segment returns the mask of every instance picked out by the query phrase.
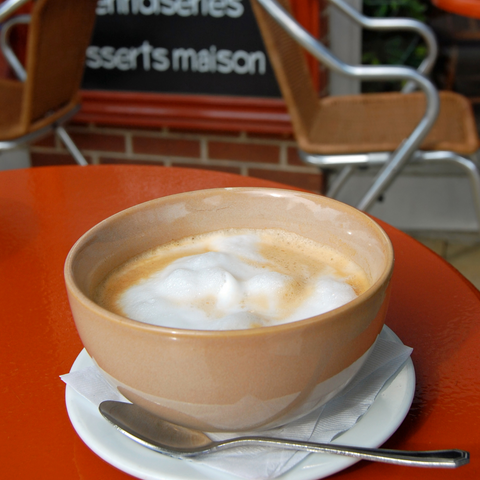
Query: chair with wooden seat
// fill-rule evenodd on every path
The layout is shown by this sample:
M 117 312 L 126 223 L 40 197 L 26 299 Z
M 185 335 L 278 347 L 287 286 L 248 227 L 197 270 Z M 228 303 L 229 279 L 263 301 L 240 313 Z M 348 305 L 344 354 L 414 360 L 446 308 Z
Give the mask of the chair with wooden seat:
M 450 162 L 465 170 L 470 179 L 478 222 L 480 228 L 480 180 L 475 157 L 479 145 L 479 141 L 471 105 L 465 97 L 452 92 L 438 92 L 426 76 L 436 54 L 417 71 L 408 67 L 348 65 L 336 58 L 328 49 L 312 36 L 293 18 L 288 0 L 252 0 L 253 9 L 284 99 L 288 108 L 301 158 L 307 163 L 318 166 L 322 170 L 339 172 L 327 190 L 327 195 L 334 197 L 357 167 L 381 167 L 370 187 L 356 205 L 363 210 L 369 209 L 408 163 Z M 318 98 L 310 76 L 305 55 L 305 49 L 326 67 L 338 73 L 364 81 L 383 80 L 403 80 L 407 87 L 404 92 L 375 93 Z M 340 0 L 328 0 L 364 27 L 380 29 L 399 28 L 419 31 L 434 51 L 436 44 L 433 35 L 425 25 L 410 19 L 368 19 Z M 413 84 L 421 91 L 411 92 Z
M 90 40 L 95 20 L 96 0 L 38 0 L 34 2 L 31 15 L 11 16 L 26 0 L 8 0 L 0 5 L 0 23 L 3 22 L 0 43 L 4 55 L 19 80 L 7 79 L 0 79 L 0 151 L 16 148 L 23 144 L 31 142 L 53 131 L 58 135 L 78 164 L 87 165 L 86 161 L 62 125 L 74 115 L 80 107 L 80 88 L 84 67 L 85 53 Z M 29 24 L 28 33 L 25 68 L 15 55 L 9 43 L 8 38 L 11 29 L 19 24 Z

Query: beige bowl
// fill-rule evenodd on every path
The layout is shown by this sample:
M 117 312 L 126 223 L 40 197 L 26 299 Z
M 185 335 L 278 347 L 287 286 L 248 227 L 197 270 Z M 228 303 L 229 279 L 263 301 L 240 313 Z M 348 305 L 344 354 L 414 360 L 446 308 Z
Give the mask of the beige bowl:
M 337 394 L 353 377 L 365 361 L 383 325 L 389 296 L 389 284 L 393 267 L 393 250 L 387 235 L 374 221 L 359 211 L 342 203 L 317 195 L 286 190 L 255 188 L 227 188 L 191 192 L 160 198 L 125 210 L 103 221 L 81 237 L 71 250 L 65 263 L 65 279 L 71 307 L 78 332 L 87 351 L 109 380 L 130 400 L 170 421 L 207 431 L 238 431 L 277 426 L 305 415 Z M 282 325 L 244 330 L 220 331 L 186 330 L 148 325 L 113 314 L 93 302 L 93 293 L 100 282 L 110 271 L 130 258 L 155 246 L 187 236 L 227 228 L 282 228 L 329 245 L 344 253 L 364 269 L 372 284 L 367 291 L 346 305 L 318 316 Z

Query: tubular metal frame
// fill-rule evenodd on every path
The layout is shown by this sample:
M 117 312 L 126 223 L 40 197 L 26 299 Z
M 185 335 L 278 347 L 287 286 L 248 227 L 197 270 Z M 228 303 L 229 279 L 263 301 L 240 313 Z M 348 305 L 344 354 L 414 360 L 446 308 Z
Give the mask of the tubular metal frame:
M 380 152 L 364 154 L 348 155 L 335 155 L 329 156 L 311 155 L 303 151 L 299 150 L 299 155 L 304 162 L 323 168 L 342 168 L 329 187 L 326 195 L 332 198 L 336 197 L 342 187 L 358 167 L 365 167 L 380 166 L 386 163 L 390 156 L 390 152 Z M 472 158 L 466 158 L 454 152 L 448 151 L 423 151 L 417 150 L 410 159 L 409 164 L 428 163 L 434 164 L 445 163 L 449 163 L 458 167 L 466 173 L 469 179 L 471 189 L 474 203 L 474 207 L 478 224 L 480 225 L 480 178 L 476 164 L 478 160 L 478 154 L 472 155 Z
M 5 21 L 8 17 L 14 13 L 22 6 L 31 0 L 5 0 L 0 6 L 0 23 Z
M 434 124 L 438 116 L 440 103 L 439 95 L 435 87 L 425 76 L 431 69 L 436 58 L 438 50 L 433 32 L 425 25 L 418 21 L 406 19 L 371 19 L 362 15 L 342 0 L 327 0 L 333 5 L 365 28 L 381 30 L 402 29 L 414 31 L 421 35 L 431 50 L 417 71 L 409 67 L 397 66 L 358 66 L 346 64 L 337 58 L 321 43 L 311 35 L 275 0 L 256 0 L 273 19 L 298 43 L 330 70 L 343 75 L 366 81 L 389 80 L 403 80 L 407 82 L 403 92 L 409 92 L 413 90 L 412 86 L 417 86 L 426 96 L 426 109 L 424 115 L 412 133 L 392 152 L 361 154 L 331 155 L 315 155 L 299 150 L 302 160 L 323 169 L 342 168 L 326 195 L 334 197 L 356 168 L 362 166 L 381 166 L 368 191 L 364 195 L 356 206 L 361 210 L 368 210 L 391 184 L 408 162 L 450 162 L 462 168 L 469 176 L 473 194 L 478 225 L 480 229 L 480 176 L 474 161 L 461 156 L 453 152 L 441 151 L 420 151 L 419 146 Z
M 427 55 L 416 70 L 423 75 L 428 75 L 431 71 L 434 65 L 438 55 L 438 45 L 434 34 L 430 28 L 423 23 L 414 19 L 400 18 L 371 18 L 363 15 L 350 5 L 341 0 L 327 0 L 331 4 L 365 29 L 381 31 L 398 30 L 413 31 L 422 37 L 427 47 Z M 401 92 L 408 93 L 416 89 L 416 84 L 413 82 L 407 82 Z
M 53 130 L 58 136 L 74 159 L 81 166 L 89 165 L 85 158 L 62 125 L 73 117 L 76 112 L 80 109 L 80 105 L 77 105 L 67 113 L 51 124 L 14 140 L 0 141 L 0 151 L 14 149 L 20 146 L 36 140 L 48 134 Z M 9 33 L 11 28 L 19 24 L 28 24 L 31 19 L 31 15 L 17 15 L 4 22 L 0 34 L 0 46 L 5 58 L 17 77 L 18 81 L 25 82 L 27 78 L 27 72 L 11 47 L 9 41 Z M 8 0 L 0 6 L 0 22 L 7 18 L 29 0 Z

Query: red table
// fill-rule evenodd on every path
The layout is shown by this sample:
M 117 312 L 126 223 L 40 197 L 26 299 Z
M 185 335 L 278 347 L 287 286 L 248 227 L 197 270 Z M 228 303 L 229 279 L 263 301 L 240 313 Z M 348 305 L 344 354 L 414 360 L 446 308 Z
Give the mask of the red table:
M 2 329 L 0 354 L 1 420 L 0 433 L 0 470 L 2 478 L 16 480 L 117 479 L 132 478 L 100 459 L 83 444 L 70 424 L 65 407 L 65 386 L 57 377 L 68 371 L 82 348 L 70 312 L 63 280 L 63 264 L 68 251 L 79 236 L 102 219 L 129 206 L 161 196 L 195 189 L 232 186 L 280 186 L 267 181 L 216 172 L 175 168 L 133 166 L 43 167 L 42 168 L 0 172 L 0 257 Z M 435 254 L 406 235 L 387 225 L 382 224 L 392 239 L 396 254 L 392 299 L 387 323 L 414 352 L 412 357 L 417 375 L 416 395 L 410 412 L 402 425 L 386 444 L 390 448 L 417 449 L 461 448 L 471 452 L 471 464 L 456 470 L 430 470 L 361 462 L 331 478 L 376 480 L 392 479 L 475 479 L 480 477 L 480 293 L 459 273 Z
M 480 0 L 432 0 L 432 2 L 435 6 L 439 8 L 447 11 L 453 13 L 464 16 L 476 18 L 480 19 Z

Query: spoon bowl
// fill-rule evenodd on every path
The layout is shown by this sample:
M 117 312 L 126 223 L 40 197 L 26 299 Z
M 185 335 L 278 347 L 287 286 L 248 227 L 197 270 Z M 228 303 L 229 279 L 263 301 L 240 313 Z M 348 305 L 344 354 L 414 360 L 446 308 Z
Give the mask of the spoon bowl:
M 122 433 L 138 443 L 152 450 L 177 458 L 189 458 L 216 452 L 237 447 L 254 446 L 268 446 L 293 450 L 300 450 L 316 453 L 329 453 L 348 456 L 366 460 L 400 465 L 445 468 L 455 468 L 469 463 L 469 453 L 461 450 L 407 451 L 368 448 L 316 443 L 259 436 L 251 436 L 237 437 L 222 441 L 213 441 L 205 433 L 168 422 L 134 404 L 112 401 L 103 401 L 99 407 L 100 413 L 114 426 Z

